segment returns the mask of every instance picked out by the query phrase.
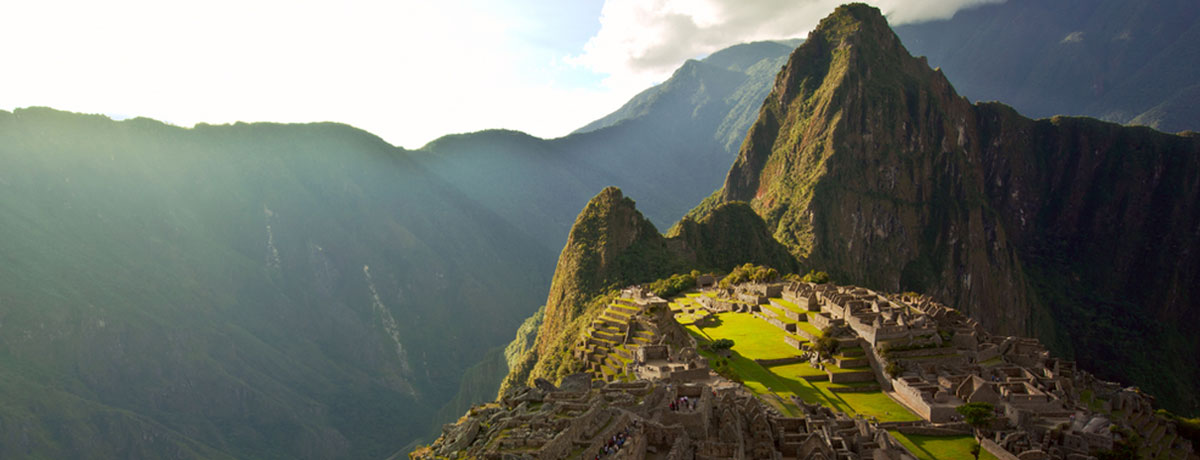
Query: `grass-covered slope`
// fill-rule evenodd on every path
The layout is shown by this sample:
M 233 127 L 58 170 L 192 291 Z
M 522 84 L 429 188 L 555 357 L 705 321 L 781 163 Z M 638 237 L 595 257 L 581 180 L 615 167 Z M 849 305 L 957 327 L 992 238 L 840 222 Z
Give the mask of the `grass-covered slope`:
M 0 113 L 0 394 L 6 395 L 0 407 L 0 458 L 343 458 L 386 457 L 423 432 L 436 407 L 450 398 L 463 369 L 485 351 L 506 341 L 544 288 L 533 263 L 541 246 L 422 169 L 403 152 L 362 131 L 336 124 L 201 126 L 187 130 L 144 119 L 115 122 L 104 117 L 30 109 Z
M 909 55 L 877 9 L 857 4 L 840 7 L 814 30 L 781 71 L 726 180 L 725 186 L 692 213 L 701 217 L 723 202 L 748 201 L 777 238 L 808 265 L 827 270 L 839 280 L 892 291 L 918 291 L 931 294 L 1000 332 L 1036 334 L 1059 353 L 1079 359 L 1088 370 L 1104 377 L 1142 386 L 1168 407 L 1192 412 L 1200 409 L 1194 390 L 1200 377 L 1188 362 L 1200 349 L 1200 339 L 1185 330 L 1180 319 L 1196 313 L 1195 286 L 1200 286 L 1195 229 L 1200 223 L 1200 143 L 1194 135 L 1179 136 L 1085 119 L 1030 120 L 999 104 L 972 105 L 956 93 L 943 74 Z

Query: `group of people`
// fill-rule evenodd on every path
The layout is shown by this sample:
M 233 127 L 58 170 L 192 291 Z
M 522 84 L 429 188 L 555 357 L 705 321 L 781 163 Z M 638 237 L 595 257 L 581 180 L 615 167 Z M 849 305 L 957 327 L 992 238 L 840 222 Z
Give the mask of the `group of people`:
M 669 403 L 669 407 L 671 411 L 686 410 L 695 410 L 695 399 L 690 399 L 686 396 L 680 396 L 675 399 Z
M 594 460 L 597 460 L 617 453 L 631 439 L 631 430 L 630 426 L 626 426 L 624 429 L 613 435 L 610 439 L 606 441 L 605 445 L 601 447 Z

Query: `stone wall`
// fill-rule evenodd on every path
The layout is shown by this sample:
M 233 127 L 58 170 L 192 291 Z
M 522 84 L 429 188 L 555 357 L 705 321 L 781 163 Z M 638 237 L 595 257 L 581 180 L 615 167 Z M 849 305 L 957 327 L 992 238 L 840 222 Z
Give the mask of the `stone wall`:
M 791 336 L 785 336 L 784 339 L 785 343 L 799 350 L 801 349 L 801 341 Z
M 916 425 L 898 427 L 897 431 L 906 434 L 932 436 L 953 436 L 973 433 L 970 427 L 964 424 L 957 425 L 951 425 L 940 427 Z
M 806 361 L 805 359 L 799 356 L 774 359 L 754 359 L 755 362 L 765 367 L 769 367 L 776 366 L 799 363 Z
M 873 373 L 868 371 L 863 371 L 861 372 L 828 372 L 830 382 L 837 383 L 849 383 L 875 381 L 875 377 Z
M 1019 458 L 1006 450 L 1002 447 L 991 440 L 983 437 L 980 442 L 982 448 L 1000 460 L 1019 460 Z

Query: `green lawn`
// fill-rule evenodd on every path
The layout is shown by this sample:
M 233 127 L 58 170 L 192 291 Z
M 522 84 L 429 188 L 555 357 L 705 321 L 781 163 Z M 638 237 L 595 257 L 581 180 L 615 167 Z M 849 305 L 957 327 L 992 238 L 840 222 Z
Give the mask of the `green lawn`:
M 796 356 L 800 354 L 798 350 L 786 344 L 783 340 L 783 331 L 768 323 L 747 314 L 727 312 L 716 315 L 716 321 L 703 327 L 692 325 L 687 326 L 689 330 L 693 330 L 709 340 L 720 338 L 732 339 L 735 343 L 734 350 L 749 359 L 775 359 Z
M 807 402 L 823 404 L 844 412 L 876 417 L 881 421 L 912 421 L 921 419 L 882 392 L 858 393 L 834 393 L 831 388 L 855 386 L 862 384 L 834 384 L 827 381 L 811 382 L 804 380 L 804 376 L 825 375 L 824 371 L 813 368 L 807 362 L 764 368 L 753 359 L 770 359 L 797 356 L 797 350 L 783 342 L 784 331 L 748 314 L 736 313 L 723 313 L 716 316 L 716 320 L 701 327 L 694 324 L 684 326 L 700 341 L 710 341 L 719 338 L 729 338 L 735 342 L 730 360 L 731 368 L 742 378 L 744 385 L 754 393 L 761 396 L 774 395 L 779 399 L 764 396 L 763 400 L 787 414 L 800 415 L 799 410 L 791 402 L 790 397 L 794 395 Z M 711 360 L 717 357 L 706 352 L 701 353 Z
M 853 413 L 857 413 L 866 416 L 875 416 L 880 422 L 899 421 L 916 421 L 922 419 L 880 391 L 865 393 L 835 393 L 830 389 L 845 384 L 837 384 L 826 382 L 812 382 L 812 384 L 821 390 L 830 399 L 836 400 L 840 406 L 849 407 Z
M 971 435 L 949 436 L 906 435 L 897 431 L 889 431 L 892 435 L 921 460 L 931 460 L 974 459 L 969 450 L 976 442 Z M 985 451 L 981 451 L 980 459 L 995 458 Z
M 825 371 L 814 367 L 805 361 L 801 363 L 791 364 L 771 367 L 770 370 L 778 375 L 788 377 L 799 376 L 826 375 Z

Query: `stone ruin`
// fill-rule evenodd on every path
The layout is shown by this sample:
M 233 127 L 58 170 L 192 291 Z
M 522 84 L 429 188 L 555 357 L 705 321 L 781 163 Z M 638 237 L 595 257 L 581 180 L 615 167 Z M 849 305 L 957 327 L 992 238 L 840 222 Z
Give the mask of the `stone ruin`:
M 819 358 L 804 349 L 825 327 L 843 331 L 837 340 L 844 351 L 822 365 L 864 369 L 858 372 L 829 373 L 829 378 L 873 379 L 896 400 L 924 419 L 920 422 L 905 422 L 902 429 L 918 433 L 970 433 L 954 408 L 969 402 L 987 402 L 995 407 L 995 419 L 979 440 L 984 450 L 1004 460 L 1062 459 L 1086 460 L 1135 434 L 1145 441 L 1138 453 L 1143 458 L 1198 459 L 1190 442 L 1179 435 L 1174 423 L 1154 414 L 1152 397 L 1076 369 L 1073 362 L 1055 358 L 1035 339 L 988 334 L 976 321 L 924 296 L 886 295 L 860 287 L 792 282 L 767 284 L 747 283 L 696 297 L 700 307 L 709 313 L 738 312 L 754 315 L 785 331 L 784 340 L 798 349 L 798 357 Z M 426 449 L 414 453 L 413 458 L 560 459 L 893 459 L 915 458 L 886 431 L 891 425 L 854 417 L 797 399 L 791 401 L 805 413 L 803 417 L 785 417 L 740 386 L 713 373 L 695 350 L 696 343 L 675 320 L 667 301 L 630 287 L 596 319 L 575 350 L 575 357 L 587 363 L 587 372 L 565 377 L 559 387 L 540 379 L 534 387 L 513 388 L 496 403 L 476 407 L 456 423 L 445 426 L 441 437 Z M 603 449 L 625 433 L 621 447 L 610 455 Z M 892 376 L 885 370 L 893 363 L 902 370 Z

